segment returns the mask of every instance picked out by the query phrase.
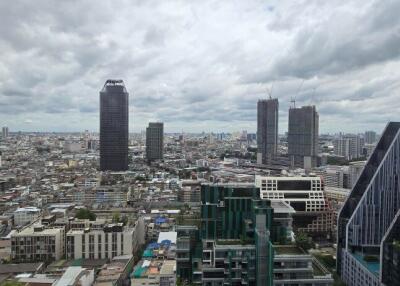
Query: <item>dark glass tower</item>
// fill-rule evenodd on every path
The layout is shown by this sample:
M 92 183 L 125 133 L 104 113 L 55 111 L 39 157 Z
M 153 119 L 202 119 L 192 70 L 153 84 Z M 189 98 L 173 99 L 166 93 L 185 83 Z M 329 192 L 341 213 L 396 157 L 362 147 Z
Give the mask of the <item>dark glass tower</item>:
M 146 157 L 149 162 L 156 160 L 162 160 L 163 158 L 163 141 L 164 131 L 163 133 L 164 128 L 162 127 L 164 127 L 163 123 L 159 122 L 150 122 L 148 127 L 146 129 Z
M 257 163 L 266 164 L 271 163 L 271 159 L 275 157 L 277 153 L 278 139 L 278 110 L 279 106 L 278 99 L 269 99 L 267 100 L 259 100 L 257 104 L 257 140 L 258 154 Z
M 107 80 L 103 88 L 100 92 L 100 170 L 123 171 L 128 169 L 128 140 L 129 132 L 128 128 L 129 116 L 129 95 L 122 80 Z
M 319 116 L 315 106 L 304 106 L 300 108 L 290 108 L 289 111 L 288 144 L 288 154 L 291 161 L 291 165 L 297 167 L 306 168 L 306 164 L 309 167 L 315 167 L 317 162 L 318 148 L 319 120 Z

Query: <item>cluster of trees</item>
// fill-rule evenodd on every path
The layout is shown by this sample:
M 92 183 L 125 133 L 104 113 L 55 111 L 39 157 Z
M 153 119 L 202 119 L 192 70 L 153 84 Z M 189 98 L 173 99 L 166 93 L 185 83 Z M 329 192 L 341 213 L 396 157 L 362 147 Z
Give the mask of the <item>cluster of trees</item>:
M 84 208 L 80 209 L 76 212 L 75 218 L 80 219 L 89 219 L 90 221 L 94 221 L 96 220 L 96 216 L 93 212 L 88 209 Z
M 307 251 L 308 250 L 314 247 L 314 242 L 313 244 L 312 240 L 306 233 L 302 232 L 297 232 L 295 238 L 295 242 L 297 246 Z
M 75 218 L 80 219 L 89 219 L 90 221 L 94 221 L 96 220 L 96 216 L 95 213 L 85 208 L 81 208 L 83 209 L 79 209 L 76 213 Z M 112 222 L 115 223 L 122 223 L 125 225 L 129 224 L 128 223 L 128 216 L 126 215 L 121 216 L 120 213 L 114 213 L 112 217 Z
M 128 222 L 128 217 L 125 215 L 121 216 L 120 213 L 114 213 L 112 218 L 112 222 L 115 223 L 123 223 L 125 226 Z
M 330 165 L 340 165 L 344 166 L 345 165 L 349 165 L 350 162 L 361 161 L 363 161 L 367 159 L 366 157 L 352 158 L 354 159 L 348 160 L 346 158 L 340 157 L 328 156 L 327 159 L 327 164 Z

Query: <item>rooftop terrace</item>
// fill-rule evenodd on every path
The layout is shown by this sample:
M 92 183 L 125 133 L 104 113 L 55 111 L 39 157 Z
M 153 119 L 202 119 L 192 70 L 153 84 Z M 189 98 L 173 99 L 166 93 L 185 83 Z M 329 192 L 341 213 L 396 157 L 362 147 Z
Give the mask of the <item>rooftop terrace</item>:
M 306 255 L 307 253 L 302 249 L 296 246 L 288 245 L 281 246 L 279 245 L 275 245 L 274 248 L 275 254 L 280 255 Z

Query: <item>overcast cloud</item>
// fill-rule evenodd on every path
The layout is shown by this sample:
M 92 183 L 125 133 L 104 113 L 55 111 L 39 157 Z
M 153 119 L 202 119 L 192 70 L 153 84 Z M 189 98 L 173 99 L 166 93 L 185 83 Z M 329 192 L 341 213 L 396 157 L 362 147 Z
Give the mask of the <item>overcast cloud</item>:
M 130 131 L 141 131 L 149 121 L 158 120 L 165 122 L 166 131 L 256 131 L 256 104 L 258 99 L 267 97 L 267 91 L 272 89 L 272 96 L 280 99 L 280 131 L 287 131 L 287 113 L 291 98 L 295 98 L 297 106 L 315 104 L 320 114 L 320 132 L 362 132 L 368 129 L 381 131 L 388 120 L 400 120 L 400 16 L 400 0 L 372 1 L 365 0 L 355 1 L 281 1 L 220 1 L 156 1 L 146 0 L 74 1 L 15 0 L 0 2 L 0 125 L 8 125 L 11 130 L 68 131 L 99 130 L 99 91 L 107 78 L 123 79 L 130 94 Z

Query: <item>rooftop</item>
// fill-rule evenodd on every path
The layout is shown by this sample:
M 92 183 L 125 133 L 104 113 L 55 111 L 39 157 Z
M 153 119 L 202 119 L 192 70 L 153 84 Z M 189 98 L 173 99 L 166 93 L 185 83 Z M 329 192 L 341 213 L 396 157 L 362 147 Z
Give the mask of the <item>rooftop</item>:
M 283 201 L 273 201 L 271 202 L 271 206 L 274 210 L 274 213 L 285 213 L 292 214 L 296 212 L 293 207 L 292 207 L 287 203 Z
M 19 232 L 14 234 L 13 236 L 17 236 L 36 235 L 34 234 L 41 235 L 55 235 L 60 233 L 61 229 L 59 228 L 47 228 L 49 229 L 44 228 L 41 230 L 37 230 L 39 229 L 43 226 L 41 225 L 34 225 L 29 227 L 28 227 Z
M 302 249 L 296 246 L 288 245 L 281 246 L 275 245 L 274 248 L 276 254 L 279 255 L 306 255 L 307 253 Z
M 176 244 L 177 236 L 177 232 L 160 232 L 159 235 L 158 241 L 156 242 L 160 243 L 166 240 L 169 240 L 171 243 Z
M 34 207 L 25 207 L 23 208 L 19 208 L 16 210 L 14 211 L 17 212 L 38 212 L 42 211 L 38 208 Z
M 162 275 L 167 275 L 174 274 L 176 271 L 176 261 L 174 260 L 165 260 L 161 268 L 160 273 Z

